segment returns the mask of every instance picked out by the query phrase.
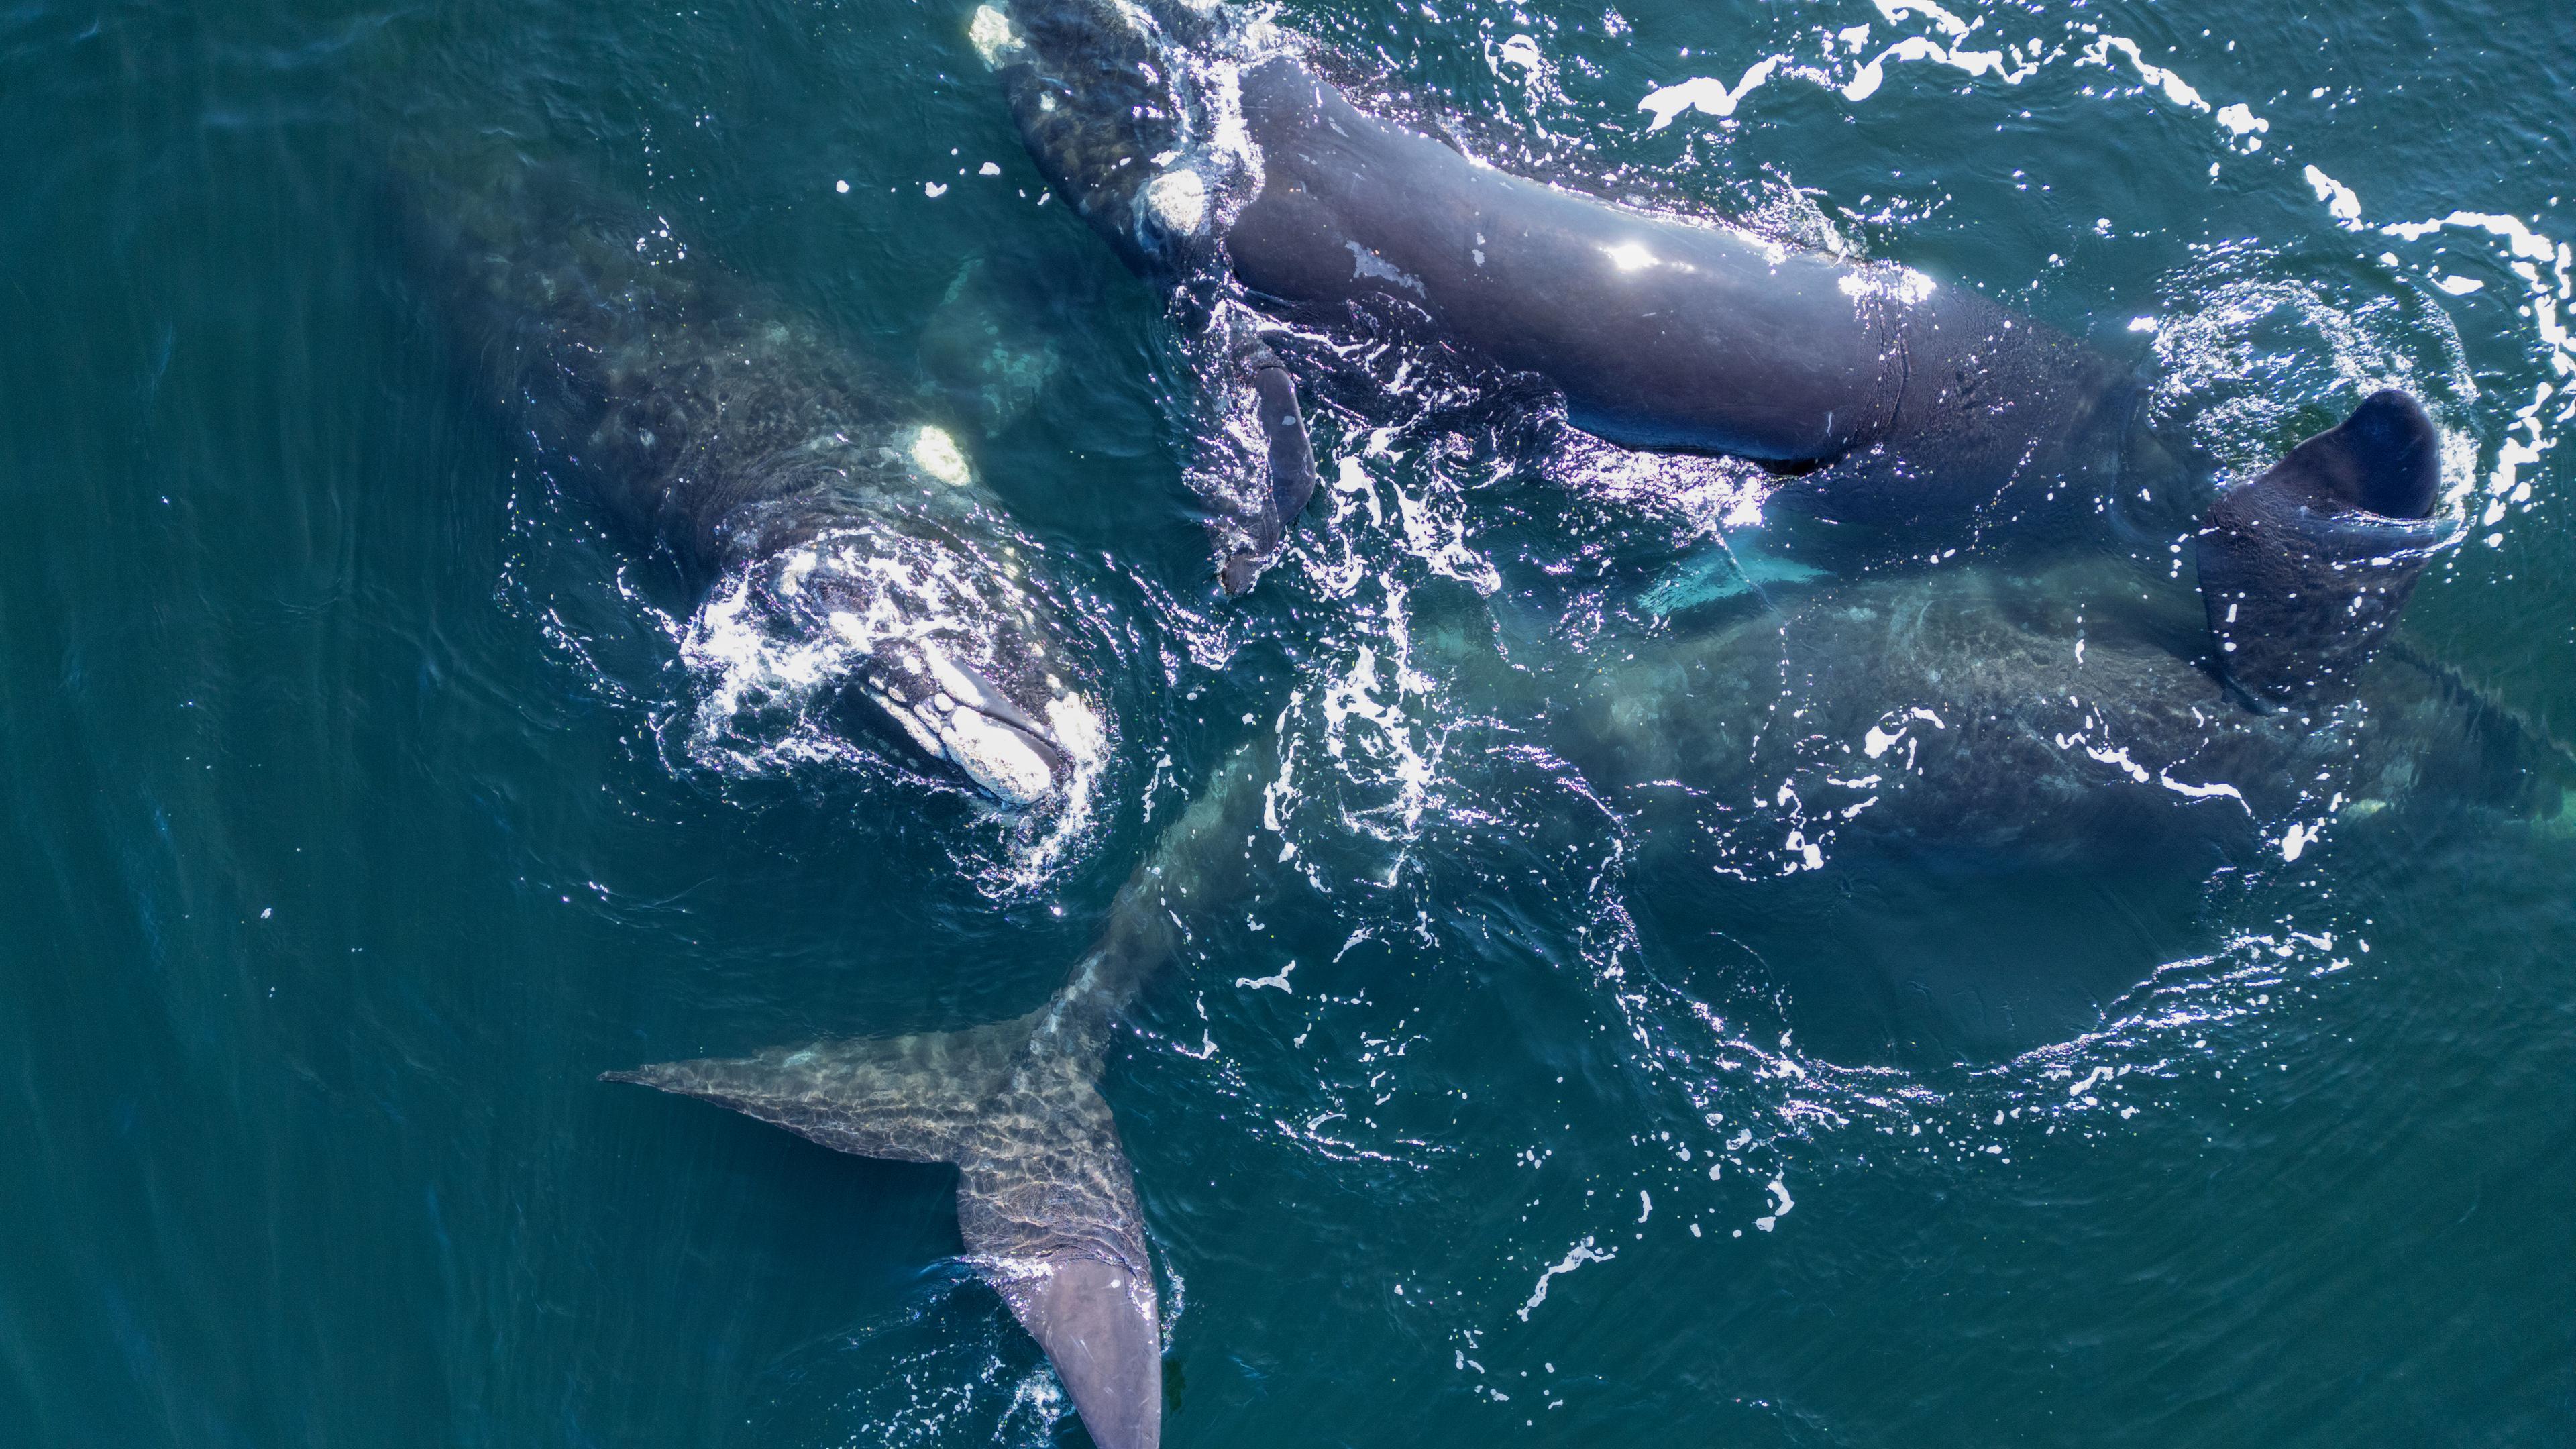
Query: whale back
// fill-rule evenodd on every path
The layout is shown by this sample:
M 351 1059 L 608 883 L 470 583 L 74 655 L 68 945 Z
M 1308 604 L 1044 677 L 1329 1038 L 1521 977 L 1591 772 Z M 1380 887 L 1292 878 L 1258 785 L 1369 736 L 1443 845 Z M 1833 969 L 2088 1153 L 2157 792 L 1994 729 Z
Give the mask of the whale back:
M 2375 653 L 2432 554 L 2457 535 L 2456 524 L 2434 517 L 2440 485 L 2439 436 L 2420 404 L 2403 392 L 2385 389 L 2364 401 L 2344 422 L 2303 442 L 2253 482 L 2225 491 L 2212 506 L 2195 547 L 2204 605 L 2225 676 L 2257 706 L 2289 705 L 2342 685 Z

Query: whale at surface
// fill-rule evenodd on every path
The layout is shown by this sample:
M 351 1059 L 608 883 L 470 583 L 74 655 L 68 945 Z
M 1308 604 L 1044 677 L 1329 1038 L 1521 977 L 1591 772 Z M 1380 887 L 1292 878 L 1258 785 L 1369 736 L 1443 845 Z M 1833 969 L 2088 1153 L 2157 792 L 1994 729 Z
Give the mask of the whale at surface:
M 2025 579 L 1965 567 L 1815 588 L 1756 618 L 1660 639 L 1596 638 L 1601 659 L 1562 697 L 1458 628 L 1426 627 L 1423 657 L 1471 705 L 1544 742 L 1630 817 L 1643 849 L 1689 848 L 1702 834 L 1634 808 L 1635 789 L 1687 788 L 1769 837 L 1764 869 L 1775 877 L 1849 844 L 2058 864 L 2164 849 L 2186 870 L 2211 869 L 2186 842 L 2250 859 L 2341 814 L 2364 813 L 2429 790 L 2456 789 L 2538 813 L 2552 808 L 2522 742 L 2483 726 L 2424 669 L 2374 656 L 2381 633 L 2350 641 L 2333 624 L 2349 607 L 2331 599 L 2280 611 L 2346 666 L 2258 710 L 2217 661 L 2217 637 L 2196 611 L 2089 637 L 2070 617 L 2086 586 L 2075 564 Z M 963 1031 L 830 1043 L 610 1072 L 607 1078 L 705 1099 L 856 1155 L 953 1164 L 967 1257 L 1044 1348 L 1095 1442 L 1117 1449 L 1160 1443 L 1160 1301 L 1127 1155 L 1098 1082 L 1116 1016 L 1186 944 L 1191 922 L 1235 908 L 1255 875 L 1252 850 L 1276 763 L 1267 740 L 1243 749 L 1202 788 L 1122 889 L 1095 944 L 1053 999 L 1031 1015 Z M 2448 535 L 2424 520 L 2369 512 L 2414 501 L 2430 422 L 2402 396 L 2365 403 L 2360 427 L 2301 448 L 2248 488 L 2306 500 L 2316 525 L 2272 529 L 2242 547 L 2296 561 L 2331 539 L 2376 530 L 2392 554 L 2368 587 L 2402 589 Z M 1777 850 L 1791 827 L 1814 833 Z
M 2142 425 L 2138 375 L 2056 330 L 1899 265 L 1838 260 L 1737 229 L 1657 215 L 1511 175 L 1357 107 L 1274 31 L 1213 8 L 1087 0 L 1012 0 L 976 13 L 974 39 L 1002 78 L 1023 137 L 1052 183 L 1138 271 L 1172 288 L 1185 328 L 1224 339 L 1209 352 L 1233 358 L 1265 329 L 1377 337 L 1391 329 L 1490 372 L 1534 378 L 1562 398 L 1569 423 L 1620 446 L 1743 457 L 1785 476 L 1774 495 L 1787 513 L 1823 519 L 1849 544 L 1880 554 L 1924 556 L 1983 538 L 2080 528 L 2099 500 L 2178 492 L 2196 513 L 2200 479 Z M 1227 588 L 1246 587 L 1309 492 L 1272 448 L 1270 488 L 1210 481 Z
M 2380 392 L 2256 479 L 2223 492 L 2199 535 L 2201 595 L 2140 600 L 2133 573 L 2078 558 L 2026 570 L 1979 563 L 1778 591 L 1715 625 L 1605 642 L 1544 672 L 1486 670 L 1492 687 L 1540 696 L 1511 710 L 1513 718 L 1549 713 L 1552 745 L 1605 790 L 1678 782 L 1703 792 L 1733 818 L 1717 831 L 1751 873 L 1800 869 L 1845 844 L 1869 842 L 1998 862 L 2126 859 L 2157 849 L 2190 870 L 2253 862 L 2300 822 L 2302 839 L 2345 808 L 2368 812 L 2415 791 L 2432 772 L 2424 751 L 2453 709 L 2440 679 L 2411 662 L 2378 659 L 2388 630 L 2427 563 L 2459 533 L 2457 519 L 2436 517 L 2436 432 L 2421 408 L 2401 392 Z
M 1049 603 L 1026 574 L 1035 547 L 1012 528 L 956 439 L 863 360 L 829 340 L 815 324 L 669 240 L 667 225 L 607 196 L 564 167 L 481 144 L 448 155 L 403 157 L 392 178 L 409 243 L 461 354 L 479 364 L 484 386 L 632 541 L 667 551 L 708 595 L 699 622 L 739 631 L 727 647 L 788 657 L 776 683 L 827 690 L 856 701 L 941 767 L 1009 806 L 1061 800 L 1098 763 L 1102 727 Z
M 1045 1350 L 1093 1441 L 1104 1449 L 1154 1449 L 1160 1438 L 1162 1402 L 1160 1302 L 1128 1158 L 1098 1083 L 1116 1016 L 1183 947 L 1187 920 L 1236 900 L 1250 879 L 1245 823 L 1258 820 L 1268 752 L 1258 744 L 1241 750 L 1202 788 L 1121 890 L 1093 946 L 1049 1003 L 1027 1016 L 963 1031 L 816 1044 L 737 1058 L 664 1063 L 603 1076 L 715 1102 L 853 1155 L 957 1166 L 957 1209 L 968 1260 Z

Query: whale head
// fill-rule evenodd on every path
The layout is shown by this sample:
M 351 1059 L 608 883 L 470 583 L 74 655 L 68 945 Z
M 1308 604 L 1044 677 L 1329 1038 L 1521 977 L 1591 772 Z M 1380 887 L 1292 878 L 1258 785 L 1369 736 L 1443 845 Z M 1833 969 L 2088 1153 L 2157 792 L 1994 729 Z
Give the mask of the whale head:
M 2440 485 L 2439 435 L 2419 403 L 2402 391 L 2384 390 L 2366 399 L 2339 426 L 2303 441 L 2257 479 L 2222 492 L 2210 510 L 2195 549 L 2204 604 L 2224 675 L 2260 708 L 2288 705 L 2343 685 L 2374 654 L 2432 554 L 2458 537 L 2458 521 L 2436 516 Z
M 1005 807 L 1043 807 L 1067 803 L 1085 788 L 1104 756 L 1102 716 L 1051 604 L 1029 581 L 1024 559 L 1033 547 L 1004 534 L 956 527 L 954 521 L 893 512 L 844 513 L 824 528 L 784 546 L 761 549 L 713 591 L 683 645 L 684 654 L 718 678 L 710 708 L 725 716 L 784 702 L 800 713 L 813 704 L 845 724 L 854 716 L 916 748 L 930 772 L 959 780 Z

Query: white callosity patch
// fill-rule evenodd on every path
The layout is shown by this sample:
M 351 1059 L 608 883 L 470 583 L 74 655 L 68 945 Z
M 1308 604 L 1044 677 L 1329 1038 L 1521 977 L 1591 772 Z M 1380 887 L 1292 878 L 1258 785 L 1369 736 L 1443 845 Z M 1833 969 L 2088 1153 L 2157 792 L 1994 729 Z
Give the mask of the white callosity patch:
M 1142 196 L 1147 214 L 1167 233 L 1184 237 L 1198 234 L 1208 215 L 1208 190 L 1205 182 L 1194 169 L 1184 164 L 1164 171 L 1145 187 Z
M 910 459 L 926 474 L 952 486 L 963 487 L 973 482 L 973 472 L 963 452 L 952 435 L 939 427 L 925 425 L 915 431 L 909 450 Z
M 1028 50 L 1005 12 L 987 4 L 977 6 L 969 22 L 968 38 L 980 57 L 988 67 L 998 69 L 1026 58 Z
M 1095 709 L 1062 680 L 1063 661 L 1050 661 L 1036 603 L 1015 580 L 1010 559 L 983 559 L 930 530 L 915 534 L 891 526 L 831 533 L 720 582 L 681 640 L 682 657 L 706 682 L 691 742 L 692 753 L 713 767 L 756 774 L 863 753 L 819 716 L 843 688 L 855 687 L 926 753 L 954 765 L 983 791 L 1006 804 L 1025 805 L 1061 798 L 1070 807 L 1082 806 L 1106 751 Z M 1069 780 L 1024 733 L 973 705 L 1012 679 L 1024 681 L 1012 705 L 1048 722 L 1067 758 Z M 948 461 L 919 441 L 936 431 L 924 428 L 914 443 L 934 477 Z

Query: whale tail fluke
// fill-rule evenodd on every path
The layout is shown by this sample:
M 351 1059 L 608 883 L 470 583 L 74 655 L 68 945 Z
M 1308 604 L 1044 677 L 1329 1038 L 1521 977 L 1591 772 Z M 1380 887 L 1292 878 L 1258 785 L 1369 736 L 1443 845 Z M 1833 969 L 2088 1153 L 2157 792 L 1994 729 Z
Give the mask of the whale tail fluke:
M 1108 1106 L 1096 1090 L 1098 1056 L 1052 1028 L 1053 1011 L 957 1032 L 774 1049 L 748 1058 L 672 1062 L 602 1076 L 714 1102 L 856 1156 L 959 1166 L 958 1215 L 969 1258 L 1047 1354 L 1095 1442 L 1107 1449 L 1155 1449 L 1159 1442 L 1161 1346 L 1157 1298 L 1130 1167 Z
M 2348 680 L 2376 651 L 2430 557 L 2458 535 L 2457 521 L 2435 517 L 2440 483 L 2440 435 L 2418 402 L 2403 392 L 2385 389 L 2364 401 L 2341 425 L 2305 440 L 2253 482 L 2225 491 L 2212 506 L 2195 548 L 2204 602 L 2225 675 L 2255 703 L 2266 708 L 2297 701 Z

